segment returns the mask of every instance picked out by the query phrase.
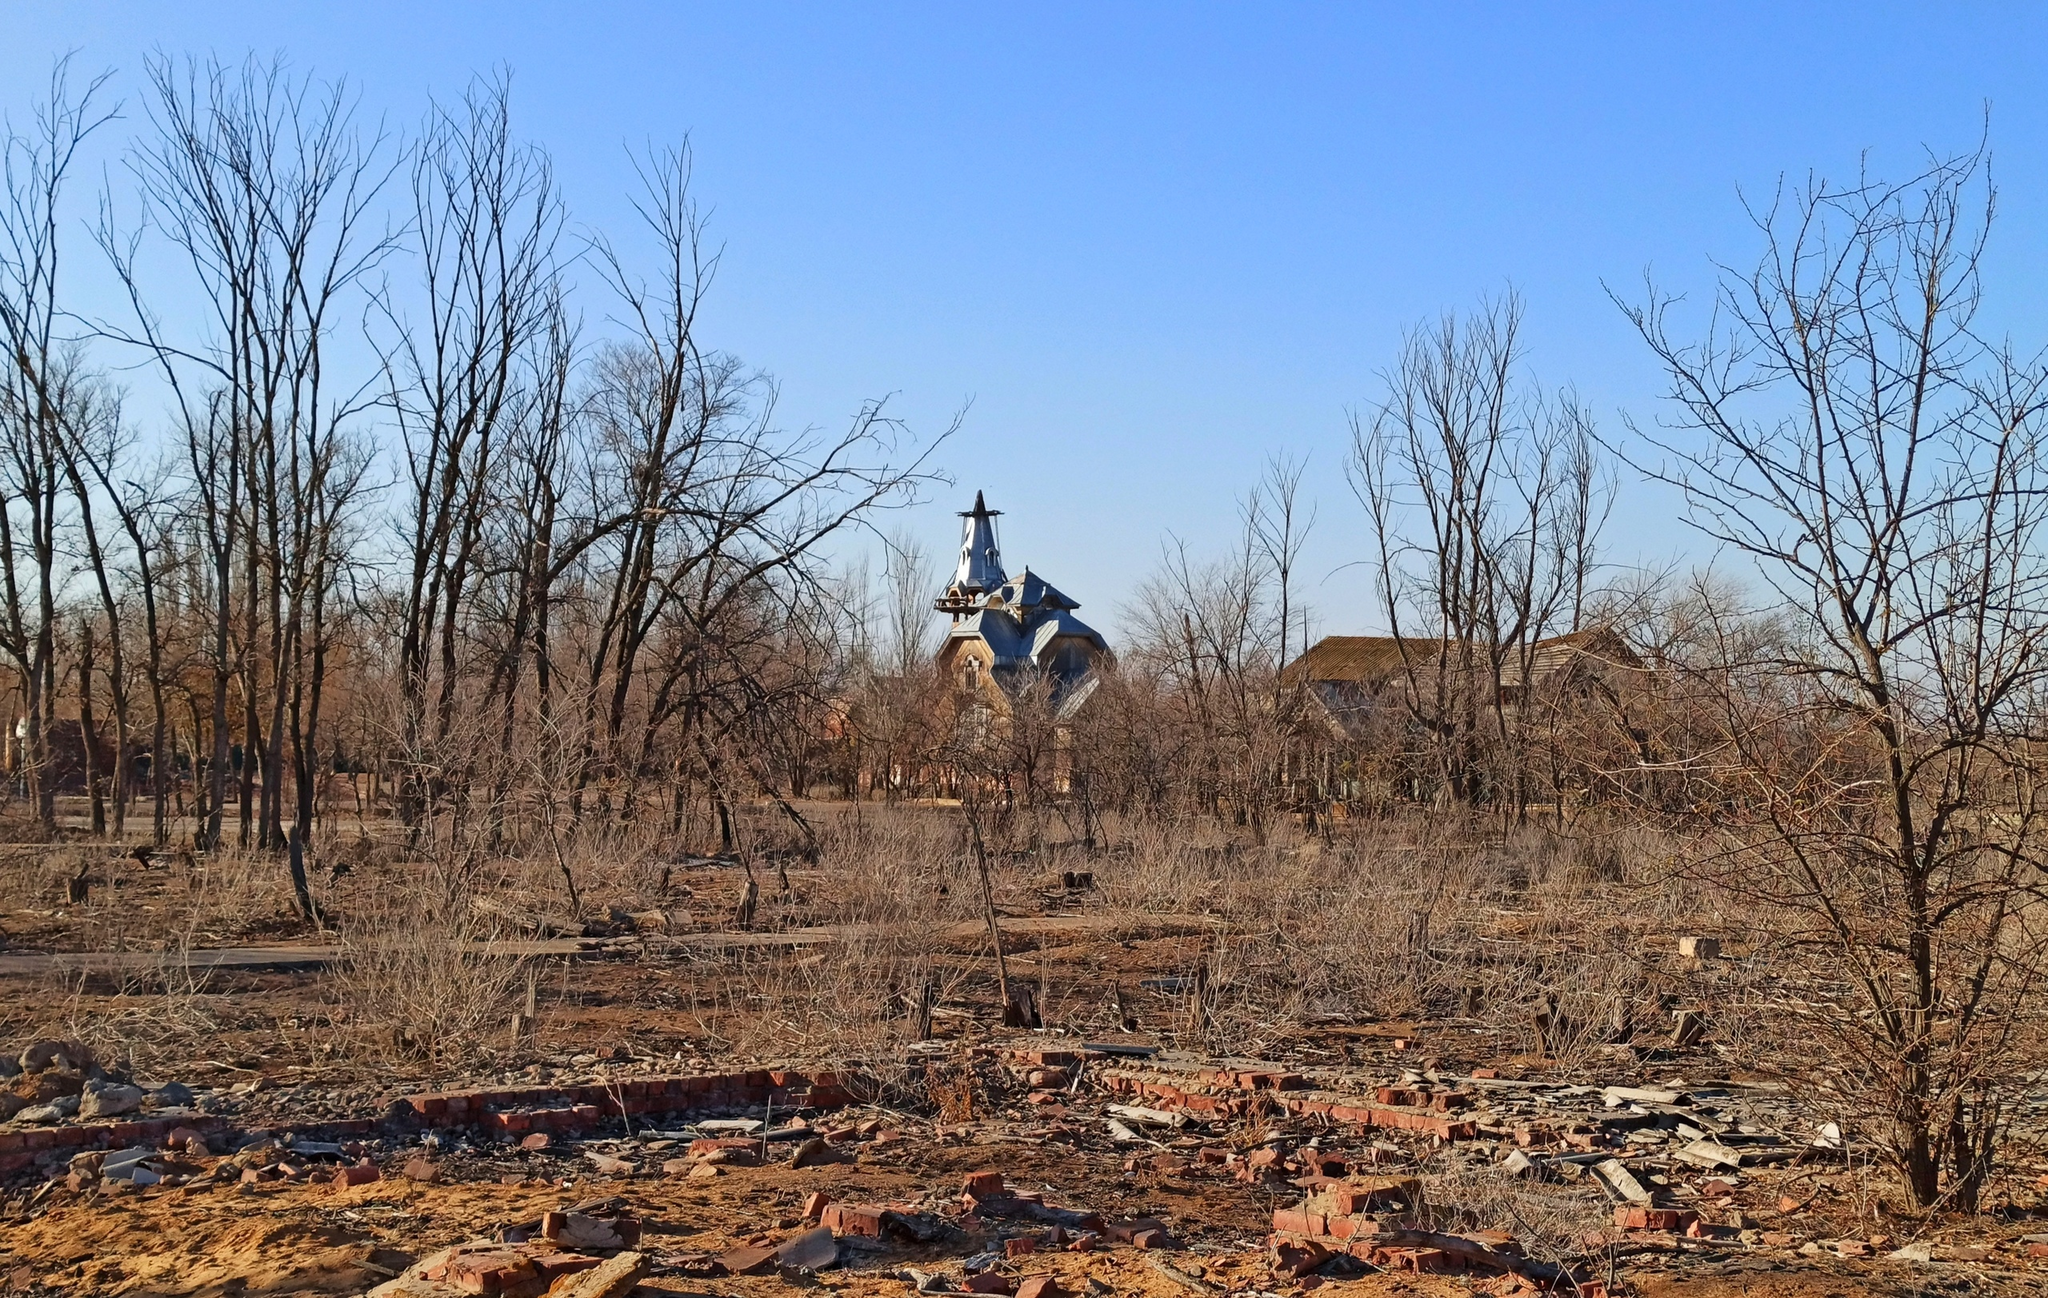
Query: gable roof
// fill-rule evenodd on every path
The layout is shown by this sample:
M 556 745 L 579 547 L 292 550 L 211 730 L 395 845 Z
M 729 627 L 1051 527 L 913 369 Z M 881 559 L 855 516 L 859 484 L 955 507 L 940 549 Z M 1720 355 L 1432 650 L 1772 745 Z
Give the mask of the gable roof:
M 1384 680 L 1403 669 L 1403 638 L 1390 636 L 1325 636 L 1283 669 L 1283 680 L 1289 684 L 1304 682 L 1337 682 L 1364 683 Z M 1406 638 L 1407 651 L 1412 656 L 1421 657 L 1439 653 L 1441 641 Z
M 1018 609 L 1052 608 L 1070 610 L 1078 608 L 1079 604 L 1059 591 L 1027 567 L 1015 577 L 1004 583 L 995 593 L 1007 607 Z

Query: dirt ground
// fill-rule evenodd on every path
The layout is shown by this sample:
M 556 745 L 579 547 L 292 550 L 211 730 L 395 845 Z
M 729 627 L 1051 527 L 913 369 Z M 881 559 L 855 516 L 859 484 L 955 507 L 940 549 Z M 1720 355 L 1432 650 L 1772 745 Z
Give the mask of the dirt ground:
M 1108 1219 L 1155 1218 L 1171 1229 L 1170 1249 L 1099 1240 L 1093 1250 L 1029 1252 L 986 1268 L 1017 1281 L 1050 1274 L 1071 1297 L 1513 1293 L 1499 1274 L 1436 1275 L 1337 1261 L 1295 1276 L 1276 1266 L 1274 1214 L 1319 1191 L 1298 1160 L 1323 1153 L 1375 1174 L 1420 1177 L 1424 1199 L 1394 1226 L 1442 1232 L 1497 1232 L 1568 1278 L 1551 1289 L 1643 1295 L 2021 1294 L 2048 1289 L 2048 1259 L 2031 1256 L 2028 1236 L 2048 1228 L 2047 1168 L 2021 1160 L 1985 1215 L 1923 1218 L 1898 1211 L 1881 1174 L 1853 1149 L 1813 1147 L 1798 1098 L 1706 1040 L 1546 1055 L 1505 1015 L 1418 1013 L 1424 1004 L 1232 1012 L 1209 978 L 1223 930 L 1244 931 L 1244 914 L 1219 897 L 1165 896 L 1110 856 L 1041 851 L 1004 863 L 995 888 L 1006 978 L 1029 991 L 1044 1029 L 1004 1028 L 999 978 L 977 891 L 913 844 L 892 879 L 857 880 L 805 861 L 643 858 L 586 879 L 583 914 L 570 924 L 545 865 L 488 866 L 491 926 L 440 909 L 437 877 L 379 847 L 323 868 L 324 926 L 299 920 L 268 859 L 137 863 L 105 848 L 6 848 L 28 862 L 0 920 L 5 954 L 147 952 L 146 966 L 108 973 L 49 970 L 0 976 L 0 1054 L 43 1040 L 84 1042 L 111 1079 L 194 1090 L 188 1112 L 213 1124 L 206 1152 L 177 1151 L 179 1171 L 152 1185 L 74 1175 L 69 1149 L 23 1162 L 0 1178 L 0 1293 L 197 1296 L 364 1293 L 449 1245 L 532 1233 L 547 1213 L 610 1197 L 642 1223 L 643 1293 L 912 1295 L 919 1275 L 950 1277 L 994 1234 L 844 1249 L 832 1269 L 718 1276 L 708 1259 L 810 1230 L 805 1200 L 903 1205 L 955 1222 L 966 1173 L 999 1168 L 1013 1188 Z M 248 1179 L 253 1151 L 321 1139 L 336 1124 L 389 1120 L 396 1096 L 469 1087 L 543 1093 L 550 1087 L 788 1066 L 857 1069 L 869 1080 L 850 1108 L 801 1114 L 852 1162 L 793 1168 L 779 1145 L 766 1165 L 678 1166 L 706 1113 L 607 1119 L 529 1151 L 488 1131 L 381 1126 L 348 1156 L 308 1155 L 283 1179 Z M 1129 1057 L 1094 1055 L 1073 1083 L 1039 1084 L 1003 1049 L 1081 1050 L 1092 1042 L 1159 1050 L 1158 1064 L 1304 1070 L 1320 1088 L 1424 1087 L 1475 1104 L 1479 1131 L 1445 1139 L 1258 1108 L 1116 1136 L 1110 1105 L 1137 1102 L 1102 1079 Z M 1706 1237 L 1618 1229 L 1609 1197 L 1583 1175 L 1587 1151 L 1629 1159 L 1657 1197 L 1713 1227 Z M 1710 1172 L 1672 1160 L 1679 1109 L 1751 1131 L 1764 1157 L 1715 1189 Z M 274 945 L 339 953 L 300 967 L 192 972 L 188 951 Z M 1584 944 L 1568 923 L 1500 906 L 1496 941 Z M 1295 938 L 1343 946 L 1312 913 L 1269 924 L 1231 978 Z M 1678 1108 L 1601 1105 L 1603 1086 L 1686 1091 Z M 1671 952 L 1668 922 L 1651 915 L 1625 937 L 1643 950 Z M 1561 1175 L 1512 1181 L 1498 1169 L 1520 1147 Z M 1677 979 L 1711 994 L 1717 969 L 1658 956 Z M 376 1166 L 378 1179 L 339 1190 L 325 1181 L 352 1159 Z M 743 924 L 734 909 L 751 873 L 762 901 Z M 513 939 L 557 943 L 545 958 L 507 954 Z M 0 1152 L 40 1127 L 0 1122 Z M 84 903 L 64 896 L 68 876 L 92 879 Z M 1260 1149 L 1294 1161 L 1253 1173 Z M 928 994 L 929 1034 L 909 1030 Z M 793 1115 L 745 1109 L 766 1128 Z M 406 1174 L 423 1157 L 436 1180 Z

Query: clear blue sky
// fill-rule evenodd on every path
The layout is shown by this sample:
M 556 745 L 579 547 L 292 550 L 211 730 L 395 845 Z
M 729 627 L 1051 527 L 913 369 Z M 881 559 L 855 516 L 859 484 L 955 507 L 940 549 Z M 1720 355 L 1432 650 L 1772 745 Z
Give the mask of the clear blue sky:
M 1371 628 L 1359 527 L 1341 472 L 1346 408 L 1370 400 L 1406 326 L 1513 282 L 1527 298 L 1532 368 L 1548 381 L 1573 381 L 1607 422 L 1654 413 L 1658 379 L 1601 286 L 1634 287 L 1645 269 L 1704 296 L 1714 257 L 1742 262 L 1756 247 L 1736 196 L 1810 169 L 1846 177 L 1867 149 L 1878 168 L 1903 175 L 1923 147 L 1969 148 L 1988 104 L 2004 218 L 1993 256 L 1993 311 L 2022 339 L 2039 339 L 2048 202 L 2048 10 L 2038 5 L 1112 6 L 407 3 L 45 3 L 0 3 L 0 103 L 18 113 L 62 50 L 119 71 L 131 102 L 143 53 L 285 51 L 299 67 L 354 80 L 367 110 L 409 127 L 429 94 L 455 95 L 473 71 L 510 67 L 520 127 L 553 151 L 578 218 L 612 230 L 626 225 L 627 146 L 689 138 L 726 261 L 710 315 L 712 341 L 777 374 L 790 422 L 838 425 L 865 397 L 896 392 L 899 410 L 926 431 L 971 399 L 966 428 L 941 457 L 959 489 L 910 516 L 944 558 L 957 542 L 950 513 L 983 487 L 1005 516 L 1005 558 L 1046 573 L 1107 627 L 1170 531 L 1205 546 L 1225 544 L 1239 496 L 1273 449 L 1309 453 L 1320 509 L 1310 590 L 1325 632 Z M 1670 500 L 1627 483 L 1609 537 L 1618 560 L 1655 559 L 1685 546 Z

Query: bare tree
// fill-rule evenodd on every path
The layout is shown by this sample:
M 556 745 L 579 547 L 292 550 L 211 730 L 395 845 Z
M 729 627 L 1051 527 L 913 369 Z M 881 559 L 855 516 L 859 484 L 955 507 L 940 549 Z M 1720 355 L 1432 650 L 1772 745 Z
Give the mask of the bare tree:
M 0 457 L 4 457 L 6 502 L 0 517 L 0 642 L 22 679 L 24 701 L 24 766 L 38 818 L 46 833 L 55 829 L 54 790 L 47 779 L 49 726 L 56 695 L 56 625 L 59 615 L 59 536 L 67 421 L 80 417 L 76 405 L 93 391 L 80 355 L 63 334 L 61 209 L 65 183 L 82 144 L 113 115 L 95 104 L 107 78 L 104 74 L 74 92 L 66 59 L 55 64 L 46 94 L 26 135 L 8 129 L 4 142 L 4 195 L 0 195 L 0 343 L 7 360 L 0 368 Z
M 1410 722 L 1426 737 L 1442 792 L 1460 806 L 1496 802 L 1519 813 L 1528 799 L 1516 711 L 1507 686 L 1530 679 L 1537 642 L 1578 628 L 1603 515 L 1602 484 L 1590 420 L 1570 392 L 1549 393 L 1520 374 L 1522 305 L 1512 293 L 1462 321 L 1453 315 L 1409 337 L 1379 406 L 1352 419 L 1351 484 L 1366 510 L 1380 611 L 1399 645 Z
M 316 917 L 302 859 L 320 770 L 320 720 L 351 504 L 361 489 L 367 457 L 349 430 L 364 391 L 332 382 L 326 354 L 338 304 L 389 249 L 390 236 L 374 229 L 373 205 L 388 171 L 380 138 L 364 138 L 355 126 L 346 87 L 293 76 L 278 62 L 245 61 L 239 68 L 157 59 L 150 64 L 152 138 L 133 153 L 132 166 L 148 210 L 148 223 L 184 262 L 212 315 L 206 326 L 181 338 L 168 331 L 147 304 L 134 234 L 123 238 L 107 221 L 101 237 L 129 289 L 136 324 L 119 335 L 154 356 L 175 397 L 213 570 L 215 610 L 211 649 L 214 678 L 206 844 L 218 844 L 231 753 L 230 688 L 239 681 L 245 758 L 239 785 L 243 842 L 289 849 L 294 888 L 307 919 Z M 282 827 L 283 790 L 296 785 L 296 815 L 288 841 Z
M 416 823 L 427 781 L 444 779 L 463 762 L 449 750 L 465 663 L 459 656 L 466 638 L 475 636 L 473 586 L 484 574 L 485 548 L 506 480 L 497 460 L 521 422 L 547 414 L 526 407 L 549 396 L 528 363 L 555 323 L 559 289 L 556 253 L 563 217 L 547 157 L 512 138 L 507 81 L 473 84 L 458 107 L 432 109 L 412 156 L 408 242 L 421 278 L 416 321 L 389 289 L 380 299 L 392 335 L 386 351 L 389 408 L 395 417 L 404 458 L 403 535 L 405 577 L 397 632 L 402 752 L 427 760 L 404 775 L 399 804 L 401 819 Z
M 2039 1064 L 2036 1040 L 2019 1030 L 2044 977 L 2042 704 L 2048 697 L 2048 485 L 2040 441 L 2048 368 L 1978 333 L 1982 256 L 1994 208 L 1984 152 L 1938 160 L 1904 184 L 1863 177 L 1846 188 L 1815 179 L 1751 212 L 1765 246 L 1753 270 L 1723 272 L 1714 313 L 1696 342 L 1674 332 L 1674 299 L 1654 292 L 1627 313 L 1669 375 L 1673 425 L 1640 433 L 1663 458 L 1645 468 L 1684 490 L 1695 526 L 1745 561 L 1786 620 L 1788 635 L 1759 643 L 1727 635 L 1715 667 L 1727 761 L 1717 773 L 1723 806 L 1711 824 L 1716 880 L 1750 901 L 1838 992 L 1818 1021 L 1819 1040 L 1837 1050 L 1915 1204 L 1973 1206 L 1990 1168 L 2017 1078 Z

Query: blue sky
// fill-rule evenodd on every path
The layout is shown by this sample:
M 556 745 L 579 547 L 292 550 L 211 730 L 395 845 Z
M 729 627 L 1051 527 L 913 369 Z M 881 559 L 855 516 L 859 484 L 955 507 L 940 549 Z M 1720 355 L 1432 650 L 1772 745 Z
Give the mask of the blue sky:
M 0 4 L 0 104 L 18 114 L 65 49 L 87 68 L 114 67 L 132 104 L 144 53 L 285 51 L 298 67 L 355 81 L 366 112 L 409 127 L 429 94 L 454 95 L 474 71 L 511 68 L 521 129 L 552 151 L 579 221 L 617 232 L 628 226 L 629 147 L 689 138 L 725 261 L 708 318 L 712 341 L 777 374 L 787 422 L 837 426 L 867 397 L 894 393 L 897 411 L 928 432 L 971 401 L 964 430 L 940 455 L 959 487 L 907 517 L 943 559 L 957 543 L 951 514 L 982 488 L 1005 513 L 1005 558 L 1046 573 L 1108 627 L 1170 533 L 1219 548 L 1236 526 L 1236 501 L 1273 450 L 1308 455 L 1320 516 L 1307 567 L 1321 631 L 1372 630 L 1359 513 L 1342 481 L 1347 408 L 1371 401 L 1407 327 L 1513 283 L 1527 299 L 1531 369 L 1547 382 L 1572 382 L 1607 426 L 1656 413 L 1659 378 L 1602 287 L 1634 292 L 1645 270 L 1704 299 L 1715 258 L 1742 263 L 1757 247 L 1737 197 L 1811 170 L 1846 177 L 1868 150 L 1876 170 L 1903 175 L 1927 148 L 1969 148 L 1988 105 L 2003 219 L 1992 254 L 1992 313 L 2022 340 L 2038 340 L 2048 208 L 2048 9 L 2020 5 L 1152 6 L 421 4 L 67 3 Z M 1626 480 L 1608 538 L 1616 562 L 1652 562 L 1687 551 L 1672 499 Z

